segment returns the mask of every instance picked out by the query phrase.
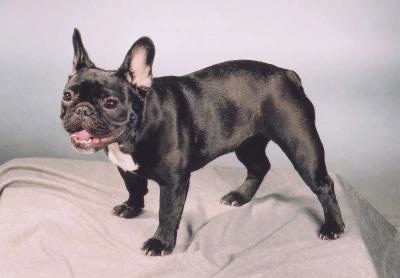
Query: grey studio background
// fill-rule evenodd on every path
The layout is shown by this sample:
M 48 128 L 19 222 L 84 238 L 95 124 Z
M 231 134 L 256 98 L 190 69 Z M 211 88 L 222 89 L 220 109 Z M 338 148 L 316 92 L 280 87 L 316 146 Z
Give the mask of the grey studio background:
M 74 153 L 58 118 L 62 90 L 72 65 L 72 33 L 74 26 L 79 28 L 90 56 L 97 66 L 115 70 L 120 64 L 127 50 L 139 36 L 148 35 L 155 41 L 156 55 L 153 71 L 155 76 L 184 74 L 226 60 L 242 58 L 260 60 L 295 70 L 302 78 L 306 93 L 316 106 L 317 126 L 325 146 L 328 167 L 330 171 L 339 173 L 353 185 L 384 214 L 389 217 L 399 214 L 400 206 L 399 171 L 400 139 L 399 110 L 400 30 L 400 1 L 203 1 L 0 1 L 0 79 L 1 89 L 0 112 L 0 163 L 18 157 L 50 157 L 84 159 L 105 159 L 104 155 L 85 156 Z M 272 142 L 266 150 L 273 167 L 284 168 L 291 167 L 289 161 Z M 214 164 L 240 166 L 233 154 L 217 159 Z

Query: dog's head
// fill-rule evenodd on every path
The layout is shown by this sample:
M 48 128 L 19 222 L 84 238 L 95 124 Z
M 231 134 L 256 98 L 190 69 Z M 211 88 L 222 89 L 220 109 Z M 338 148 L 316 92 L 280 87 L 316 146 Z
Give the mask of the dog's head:
M 152 80 L 152 65 L 155 53 L 154 45 L 149 38 L 143 37 L 136 41 L 128 52 L 120 68 L 115 71 L 104 70 L 96 67 L 89 57 L 83 45 L 79 31 L 75 28 L 73 36 L 73 46 L 74 50 L 73 69 L 72 73 L 69 77 L 62 96 L 61 117 L 65 130 L 69 132 L 71 141 L 76 150 L 86 153 L 92 153 L 101 149 L 112 143 L 122 141 L 128 134 L 134 136 L 139 123 L 143 106 L 142 96 L 151 88 Z

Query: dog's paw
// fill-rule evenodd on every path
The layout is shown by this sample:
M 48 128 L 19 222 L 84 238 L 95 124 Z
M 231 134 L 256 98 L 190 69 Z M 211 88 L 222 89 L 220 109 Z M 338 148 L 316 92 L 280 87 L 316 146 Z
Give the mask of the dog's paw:
M 320 231 L 320 235 L 319 236 L 321 240 L 333 240 L 337 239 L 341 237 L 344 231 L 344 224 L 339 225 L 337 224 L 332 224 L 326 223 L 321 227 Z
M 161 241 L 161 240 L 155 238 L 151 238 L 145 242 L 142 248 L 143 251 L 146 256 L 163 256 L 171 253 L 173 249 L 170 244 Z
M 225 205 L 236 206 L 240 206 L 248 202 L 249 201 L 242 193 L 235 191 L 231 191 L 231 192 L 222 197 L 220 202 Z
M 142 212 L 142 208 L 140 208 L 133 206 L 132 207 L 127 205 L 128 204 L 122 204 L 114 207 L 112 211 L 112 214 L 122 218 L 133 218 L 137 216 Z

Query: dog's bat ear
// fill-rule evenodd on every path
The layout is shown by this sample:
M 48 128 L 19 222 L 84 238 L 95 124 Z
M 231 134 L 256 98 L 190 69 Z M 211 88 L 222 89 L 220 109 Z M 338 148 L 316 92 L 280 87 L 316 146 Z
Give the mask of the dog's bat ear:
M 124 76 L 132 85 L 140 90 L 147 91 L 151 87 L 152 83 L 152 66 L 155 54 L 155 48 L 153 43 L 151 39 L 147 37 L 142 37 L 136 41 L 129 50 L 118 72 Z
M 86 51 L 82 42 L 81 36 L 79 30 L 75 28 L 74 30 L 73 37 L 74 58 L 73 59 L 73 74 L 77 72 L 80 69 L 88 67 L 95 67 L 95 65 L 90 59 L 87 52 Z

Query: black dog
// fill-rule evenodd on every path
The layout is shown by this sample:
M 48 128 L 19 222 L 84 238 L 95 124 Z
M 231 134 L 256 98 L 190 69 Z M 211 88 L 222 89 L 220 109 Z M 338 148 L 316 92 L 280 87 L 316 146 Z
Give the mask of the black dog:
M 313 105 L 305 95 L 300 79 L 296 72 L 260 62 L 244 60 L 231 61 L 215 65 L 181 77 L 171 76 L 152 79 L 152 65 L 155 53 L 154 45 L 148 37 L 142 37 L 132 45 L 119 69 L 115 71 L 104 70 L 96 67 L 89 57 L 83 45 L 79 31 L 75 29 L 73 37 L 74 54 L 73 71 L 69 78 L 63 94 L 61 117 L 65 129 L 69 132 L 72 143 L 77 150 L 89 153 L 104 149 L 111 161 L 116 164 L 129 192 L 129 199 L 112 210 L 118 217 L 129 218 L 137 216 L 144 208 L 144 196 L 147 192 L 147 178 L 156 181 L 160 186 L 159 226 L 153 237 L 144 243 L 143 249 L 147 255 L 161 255 L 171 253 L 175 245 L 178 228 L 188 190 L 191 172 L 200 168 L 221 155 L 234 151 L 239 159 L 247 168 L 247 177 L 243 184 L 235 190 L 222 197 L 222 204 L 240 206 L 250 201 L 270 167 L 270 163 L 265 154 L 265 148 L 270 140 L 276 142 L 286 154 L 304 181 L 317 196 L 324 210 L 325 222 L 320 231 L 321 239 L 336 239 L 344 232 L 344 225 L 334 191 L 334 185 L 327 173 L 324 156 L 324 150 L 316 129 Z

